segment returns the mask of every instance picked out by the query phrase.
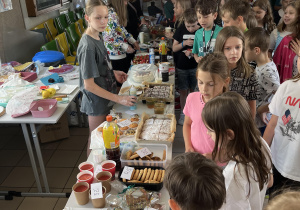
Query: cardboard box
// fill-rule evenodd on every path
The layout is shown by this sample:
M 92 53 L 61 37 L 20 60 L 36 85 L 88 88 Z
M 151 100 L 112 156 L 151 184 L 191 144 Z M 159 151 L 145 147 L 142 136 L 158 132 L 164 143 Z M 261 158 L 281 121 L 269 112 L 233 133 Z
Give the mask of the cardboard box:
M 43 126 L 39 132 L 39 138 L 41 143 L 51 142 L 54 141 L 62 139 L 67 138 L 70 136 L 68 122 L 67 116 L 65 113 L 56 124 L 48 124 Z

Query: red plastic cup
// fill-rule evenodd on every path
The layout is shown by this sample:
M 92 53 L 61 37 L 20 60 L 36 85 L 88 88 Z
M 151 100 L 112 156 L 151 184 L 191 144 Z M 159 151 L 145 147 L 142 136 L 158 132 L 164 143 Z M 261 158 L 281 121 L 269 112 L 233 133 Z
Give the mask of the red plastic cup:
M 89 171 L 93 173 L 94 173 L 94 163 L 90 162 L 81 162 L 83 163 L 79 164 L 78 169 L 79 167 L 80 172 L 85 171 Z
M 102 169 L 102 171 L 109 171 L 112 175 L 112 177 L 114 180 L 116 167 L 116 162 L 111 160 L 106 160 L 101 163 Z
M 86 183 L 91 184 L 93 181 L 94 177 L 92 172 L 88 171 L 83 171 L 77 174 L 77 181 L 80 182 L 88 182 Z

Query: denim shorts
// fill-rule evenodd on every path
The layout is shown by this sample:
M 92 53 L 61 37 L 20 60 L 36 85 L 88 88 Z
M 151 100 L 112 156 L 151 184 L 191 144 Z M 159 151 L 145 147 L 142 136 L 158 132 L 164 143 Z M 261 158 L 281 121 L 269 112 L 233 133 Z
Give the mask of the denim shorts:
M 190 89 L 194 90 L 197 84 L 196 73 L 197 68 L 193 69 L 187 69 L 185 70 L 176 68 L 178 76 L 178 89 L 181 90 L 186 90 Z

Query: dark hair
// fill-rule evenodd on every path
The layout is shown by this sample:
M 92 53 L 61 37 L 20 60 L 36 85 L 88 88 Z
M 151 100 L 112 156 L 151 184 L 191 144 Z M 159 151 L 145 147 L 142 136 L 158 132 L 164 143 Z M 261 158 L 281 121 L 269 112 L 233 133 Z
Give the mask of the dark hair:
M 215 14 L 218 10 L 218 1 L 216 0 L 198 0 L 198 1 L 195 7 L 196 12 L 198 12 L 203 15 Z
M 241 16 L 243 17 L 243 21 L 246 23 L 248 16 L 249 12 L 250 14 L 251 8 L 248 0 L 231 0 L 226 2 L 225 3 L 221 9 L 221 16 L 223 17 L 225 12 L 228 12 L 230 15 L 232 19 L 236 20 L 239 17 L 237 16 Z
M 189 210 L 193 209 L 204 210 L 217 210 L 223 205 L 226 196 L 225 181 L 220 167 L 215 164 L 212 160 L 206 158 L 202 155 L 198 153 L 184 153 L 175 157 L 167 168 L 164 180 L 164 184 L 170 195 L 171 199 L 175 200 L 182 210 Z
M 258 23 L 255 17 L 255 15 L 253 11 L 251 11 L 248 15 L 248 17 L 246 23 L 247 28 L 249 29 L 257 27 Z
M 184 21 L 190 24 L 192 24 L 196 22 L 197 22 L 197 16 L 195 10 L 192 8 L 188 8 L 190 9 L 185 10 L 183 14 L 183 17 Z
M 248 78 L 254 70 L 250 66 L 246 61 L 245 58 L 245 41 L 244 34 L 240 29 L 235 26 L 227 26 L 220 31 L 217 37 L 215 45 L 215 52 L 219 52 L 224 53 L 224 46 L 228 38 L 232 37 L 236 37 L 241 40 L 242 40 L 243 44 L 243 48 L 242 55 L 238 62 L 237 61 L 237 66 L 239 73 L 243 73 L 244 74 L 246 78 Z
M 247 177 L 249 188 L 248 197 L 250 194 L 250 176 L 259 183 L 260 190 L 262 190 L 265 183 L 268 183 L 269 179 L 269 175 L 271 168 L 271 160 L 269 152 L 262 142 L 263 140 L 251 114 L 250 108 L 247 101 L 239 94 L 235 92 L 227 92 L 212 99 L 206 103 L 202 113 L 202 119 L 207 128 L 213 130 L 216 136 L 215 142 L 215 146 L 212 153 L 213 160 L 215 161 L 218 151 L 226 151 L 222 153 L 223 157 L 221 158 L 220 152 L 218 156 L 220 160 L 228 161 L 232 160 L 239 164 L 244 165 L 244 171 Z M 234 133 L 233 139 L 228 141 L 227 136 L 228 129 L 232 130 Z
M 224 81 L 228 78 L 230 77 L 230 71 L 228 66 L 228 62 L 224 54 L 219 52 L 214 52 L 216 53 L 211 53 L 203 57 L 199 62 L 197 68 L 196 77 L 198 77 L 198 72 L 201 71 L 207 72 L 211 74 L 213 79 L 214 79 L 215 75 L 217 75 Z M 223 92 L 227 91 L 228 87 L 223 87 Z
M 102 0 L 88 0 L 86 4 L 85 12 L 87 16 L 90 16 L 92 14 L 94 7 L 99 6 L 106 6 Z
M 246 33 L 245 31 L 245 39 L 249 40 L 248 41 L 248 45 L 252 51 L 255 47 L 259 47 L 260 48 L 262 52 L 267 52 L 269 49 L 270 37 L 267 31 L 260 27 L 256 27 L 256 28 L 249 29 Z
M 258 0 L 254 2 L 253 7 L 258 7 L 266 12 L 266 13 L 263 19 L 263 23 L 267 25 L 267 30 L 269 34 L 276 28 L 276 26 L 273 19 L 273 13 L 270 2 L 269 0 Z

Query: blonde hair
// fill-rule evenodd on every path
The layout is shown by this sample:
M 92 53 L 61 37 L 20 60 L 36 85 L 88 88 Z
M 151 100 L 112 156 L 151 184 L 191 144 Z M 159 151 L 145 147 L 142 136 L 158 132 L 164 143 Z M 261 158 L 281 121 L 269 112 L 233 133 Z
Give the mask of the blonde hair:
M 187 9 L 191 8 L 191 1 L 189 0 L 176 0 L 175 2 L 175 6 L 179 3 L 180 6 L 182 7 L 183 11 L 182 15 L 180 17 L 176 17 L 176 22 L 178 22 L 178 28 L 184 21 L 183 14 Z
M 299 209 L 300 201 L 300 192 L 296 191 L 287 191 L 282 194 L 278 195 L 271 200 L 265 210 L 297 210 Z
M 124 0 L 110 0 L 110 2 L 109 6 L 115 9 L 116 12 L 119 19 L 120 26 L 121 25 L 125 27 L 127 26 L 127 8 L 124 2 Z
M 94 7 L 101 6 L 106 6 L 102 0 L 89 0 L 86 4 L 85 12 L 87 16 L 90 16 L 92 14 Z
M 244 77 L 249 78 L 252 72 L 254 71 L 246 61 L 245 56 L 245 40 L 243 32 L 238 28 L 235 26 L 230 26 L 223 28 L 219 33 L 217 37 L 214 50 L 216 51 L 214 52 L 219 52 L 224 53 L 224 46 L 227 40 L 231 37 L 235 37 L 243 41 L 243 48 L 241 58 L 238 60 L 237 65 L 238 72 L 241 74 L 242 72 L 244 75 Z

